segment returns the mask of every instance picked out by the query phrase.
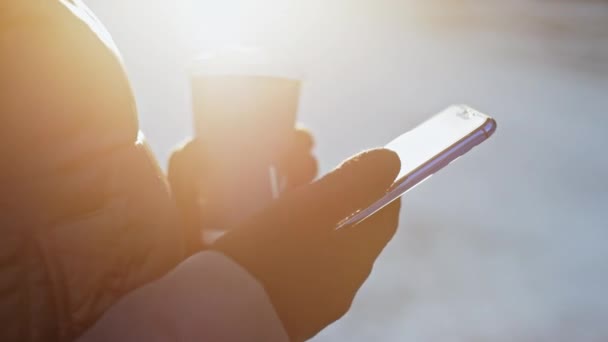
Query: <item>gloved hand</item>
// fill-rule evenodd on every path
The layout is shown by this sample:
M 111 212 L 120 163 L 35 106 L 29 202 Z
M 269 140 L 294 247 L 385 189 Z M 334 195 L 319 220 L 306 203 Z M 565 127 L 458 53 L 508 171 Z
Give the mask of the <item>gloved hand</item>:
M 201 238 L 201 231 L 208 226 L 204 219 L 209 217 L 208 208 L 205 204 L 213 200 L 213 194 L 205 193 L 207 179 L 206 174 L 213 165 L 207 162 L 205 155 L 205 147 L 196 139 L 192 139 L 176 149 L 169 160 L 168 179 L 173 195 L 185 226 L 185 238 L 187 253 L 191 254 L 199 251 L 203 248 Z M 278 167 L 280 173 L 287 176 L 286 192 L 305 184 L 310 183 L 317 175 L 317 162 L 312 153 L 314 142 L 310 133 L 302 128 L 296 128 L 294 132 L 291 145 L 286 154 L 279 158 Z
M 365 152 L 347 161 L 320 180 L 286 194 L 268 208 L 241 226 L 228 232 L 216 241 L 211 248 L 223 253 L 237 262 L 261 282 L 268 294 L 291 339 L 297 341 L 308 339 L 347 312 L 357 291 L 369 275 L 375 260 L 393 235 L 398 225 L 399 201 L 393 203 L 357 225 L 334 229 L 339 222 L 357 210 L 366 207 L 384 194 L 393 182 L 400 169 L 400 161 L 396 154 L 388 150 L 380 149 Z

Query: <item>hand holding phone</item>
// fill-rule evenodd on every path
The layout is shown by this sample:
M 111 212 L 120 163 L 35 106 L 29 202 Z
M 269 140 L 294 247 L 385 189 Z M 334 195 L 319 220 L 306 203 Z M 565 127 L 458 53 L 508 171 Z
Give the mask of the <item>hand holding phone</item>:
M 356 213 L 339 224 L 338 228 L 356 224 L 378 211 L 441 169 L 490 137 L 496 131 L 496 123 L 494 119 L 465 105 L 454 105 L 437 114 L 410 131 L 406 132 L 389 143 L 384 147 L 397 153 L 402 162 L 401 169 L 391 189 L 381 198 L 370 206 Z
M 399 206 L 396 202 L 351 229 L 334 230 L 346 215 L 382 197 L 379 201 L 352 217 L 345 224 L 358 223 L 395 199 L 414 185 L 488 137 L 496 126 L 491 119 L 466 107 L 452 107 L 386 146 L 398 154 L 403 161 L 401 167 L 396 154 L 383 149 L 367 151 L 350 159 L 317 181 L 286 194 L 267 209 L 254 216 L 236 229 L 230 230 L 212 244 L 211 248 L 228 256 L 255 277 L 264 287 L 291 340 L 306 340 L 346 313 L 349 309 L 358 290 L 369 275 L 376 259 L 393 236 L 398 226 Z

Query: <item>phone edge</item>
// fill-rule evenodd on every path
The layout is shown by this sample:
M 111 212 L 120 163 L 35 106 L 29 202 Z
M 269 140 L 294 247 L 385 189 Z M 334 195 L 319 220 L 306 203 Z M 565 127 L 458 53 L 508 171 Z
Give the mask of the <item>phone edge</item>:
M 336 229 L 340 229 L 349 225 L 354 225 L 359 223 L 383 208 L 436 173 L 492 136 L 496 130 L 497 124 L 493 118 L 488 116 L 485 122 L 476 129 L 438 154 L 399 180 L 394 183 L 385 195 L 366 208 L 356 213 L 339 223 Z M 387 196 L 390 199 L 386 200 Z

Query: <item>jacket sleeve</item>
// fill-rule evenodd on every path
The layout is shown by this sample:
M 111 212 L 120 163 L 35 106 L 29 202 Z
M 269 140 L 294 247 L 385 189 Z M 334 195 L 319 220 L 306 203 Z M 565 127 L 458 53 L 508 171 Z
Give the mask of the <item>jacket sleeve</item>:
M 88 331 L 77 342 L 126 341 L 149 341 L 153 342 L 174 341 L 288 341 L 287 335 L 262 286 L 241 267 L 223 255 L 216 252 L 201 252 L 187 259 L 167 275 L 127 295 L 115 305 Z

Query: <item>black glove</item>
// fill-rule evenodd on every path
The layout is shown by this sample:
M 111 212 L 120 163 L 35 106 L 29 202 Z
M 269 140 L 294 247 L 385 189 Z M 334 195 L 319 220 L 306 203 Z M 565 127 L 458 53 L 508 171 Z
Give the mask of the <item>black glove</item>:
M 192 139 L 176 149 L 170 157 L 168 172 L 168 180 L 184 225 L 185 242 L 188 255 L 198 252 L 204 247 L 201 240 L 201 233 L 208 225 L 206 221 L 213 214 L 208 212 L 208 206 L 204 205 L 213 201 L 214 194 L 205 193 L 206 174 L 209 169 L 213 167 L 206 159 L 206 146 L 202 145 L 197 139 Z M 294 132 L 291 145 L 286 154 L 280 157 L 278 163 L 279 172 L 287 177 L 287 191 L 309 183 L 317 176 L 317 162 L 312 153 L 314 142 L 310 133 L 302 128 L 296 128 Z
M 226 233 L 210 247 L 221 252 L 233 259 L 259 280 L 265 288 L 291 339 L 299 341 L 313 336 L 347 312 L 357 291 L 369 275 L 375 260 L 393 235 L 398 225 L 400 202 L 396 201 L 361 223 L 336 230 L 337 223 L 356 211 L 366 207 L 384 194 L 393 182 L 400 169 L 400 161 L 396 154 L 388 150 L 381 149 L 365 152 L 347 161 L 335 170 L 316 182 L 299 188 L 287 194 L 243 225 Z

